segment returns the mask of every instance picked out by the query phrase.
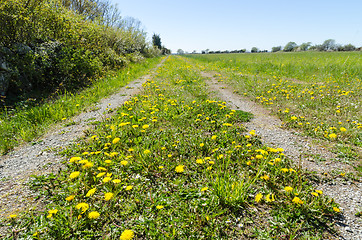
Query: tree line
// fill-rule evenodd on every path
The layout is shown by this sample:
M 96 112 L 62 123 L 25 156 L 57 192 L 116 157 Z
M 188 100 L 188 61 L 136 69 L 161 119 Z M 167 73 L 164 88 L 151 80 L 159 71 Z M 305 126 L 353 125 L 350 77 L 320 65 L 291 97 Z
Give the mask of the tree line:
M 52 91 L 66 89 L 74 89 L 88 85 L 106 70 L 120 68 L 126 66 L 131 62 L 138 62 L 147 57 L 151 57 L 168 52 L 146 40 L 147 33 L 143 30 L 141 22 L 131 17 L 123 18 L 116 5 L 111 4 L 109 0 L 0 0 L 0 95 L 20 97 L 28 92 L 41 91 Z

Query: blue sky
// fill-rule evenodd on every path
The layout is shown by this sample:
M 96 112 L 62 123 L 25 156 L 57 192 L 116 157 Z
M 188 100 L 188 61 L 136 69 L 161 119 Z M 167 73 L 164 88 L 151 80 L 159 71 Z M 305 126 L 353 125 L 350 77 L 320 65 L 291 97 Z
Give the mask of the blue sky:
M 159 34 L 163 45 L 175 52 L 179 49 L 190 52 L 194 50 L 199 52 L 204 49 L 217 50 L 226 50 L 245 49 L 249 50 L 253 47 L 257 47 L 261 50 L 270 50 L 274 46 L 283 46 L 291 40 L 299 44 L 306 42 L 312 42 L 312 44 L 320 44 L 327 39 L 335 39 L 337 43 L 344 44 L 351 43 L 358 47 L 362 46 L 362 0 L 288 0 L 251 0 L 247 1 L 241 0 L 146 0 L 110 0 L 117 5 L 123 16 L 130 16 L 140 20 L 150 40 L 153 33 Z

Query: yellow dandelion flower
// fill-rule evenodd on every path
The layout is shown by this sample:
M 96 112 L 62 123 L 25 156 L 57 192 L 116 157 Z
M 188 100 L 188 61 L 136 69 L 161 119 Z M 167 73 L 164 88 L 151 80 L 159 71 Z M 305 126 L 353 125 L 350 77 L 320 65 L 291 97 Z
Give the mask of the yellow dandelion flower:
M 98 174 L 97 175 L 96 177 L 98 178 L 101 177 L 106 174 L 106 172 L 102 172 Z
M 116 137 L 118 138 L 114 138 L 112 142 L 114 144 L 118 143 L 120 140 L 120 138 Z
M 342 127 L 340 129 L 341 132 L 346 132 L 348 130 L 346 128 Z
M 156 207 L 157 209 L 161 209 L 165 207 L 162 205 L 157 205 Z
M 198 146 L 203 147 L 204 145 L 204 143 L 200 143 L 200 145 Z
M 150 150 L 146 149 L 146 151 L 145 149 L 143 153 L 146 155 L 150 154 L 152 152 Z
M 208 189 L 208 187 L 203 187 L 201 190 L 201 192 L 209 190 Z
M 128 161 L 124 160 L 122 162 L 121 160 L 121 165 L 126 166 L 128 163 Z
M 216 164 L 215 163 L 214 161 L 209 161 L 208 163 L 212 165 Z
M 93 211 L 89 213 L 88 216 L 89 219 L 96 219 L 100 217 L 100 215 L 97 211 Z
M 134 231 L 132 230 L 128 230 L 128 229 L 124 231 L 123 231 L 120 237 L 120 240 L 130 240 L 134 238 Z
M 258 159 L 263 159 L 263 156 L 261 155 L 256 155 L 255 158 Z
M 121 180 L 119 179 L 115 179 L 111 181 L 116 184 L 117 184 L 121 182 Z
M 294 203 L 299 204 L 303 204 L 304 202 L 298 197 L 294 197 L 292 201 Z
M 249 166 L 252 164 L 251 161 L 247 161 L 249 162 L 245 163 Z
M 107 164 L 109 164 L 113 161 L 109 160 L 106 160 L 104 162 Z
M 196 162 L 198 164 L 203 164 L 204 162 L 204 160 L 202 159 L 197 159 Z
M 147 125 L 143 125 L 142 128 L 145 129 L 149 128 L 149 125 L 145 124 Z
M 80 158 L 82 157 L 74 157 L 70 158 L 69 162 L 71 163 L 76 162 L 82 159 Z
M 133 186 L 130 185 L 126 187 L 125 190 L 128 191 L 132 190 Z
M 260 193 L 259 193 L 255 196 L 255 200 L 258 204 L 260 202 L 263 197 L 264 196 Z
M 328 135 L 330 139 L 336 139 L 337 137 L 337 135 L 333 133 Z
M 81 167 L 84 169 L 90 168 L 93 167 L 93 163 L 92 162 L 88 162 L 86 163 Z
M 111 200 L 113 198 L 114 194 L 110 192 L 106 193 L 104 195 L 104 200 L 107 201 Z
M 312 192 L 311 195 L 316 196 L 316 197 L 319 196 L 317 192 Z
M 71 195 L 66 198 L 64 199 L 67 201 L 72 201 L 75 197 L 75 195 Z
M 211 138 L 212 140 L 216 140 L 217 136 L 215 135 L 214 134 Z
M 175 170 L 177 173 L 181 173 L 184 172 L 184 165 L 178 165 L 175 169 Z
M 288 186 L 283 189 L 287 192 L 289 192 L 293 191 L 293 188 L 289 186 Z
M 297 120 L 297 117 L 296 116 L 292 116 L 291 119 L 291 120 L 295 121 L 293 120 Z
M 164 168 L 164 166 L 160 166 L 157 168 L 162 169 Z
M 101 171 L 107 171 L 107 169 L 103 167 L 98 167 L 98 170 Z
M 268 194 L 265 198 L 266 202 L 271 202 L 275 201 L 274 194 Z
M 109 182 L 110 180 L 111 182 L 111 177 L 105 177 L 102 181 L 105 183 Z
M 86 197 L 88 197 L 93 196 L 96 191 L 96 188 L 93 188 L 91 189 L 87 192 Z
M 321 195 L 323 194 L 323 191 L 321 190 L 318 190 L 314 191 Z
M 260 178 L 266 180 L 266 181 L 270 179 L 271 178 L 267 175 L 263 175 L 265 176 L 261 176 Z
M 80 172 L 78 171 L 74 171 L 76 172 L 72 172 L 69 176 L 69 178 L 73 179 L 79 176 L 80 174 Z
M 81 209 L 83 214 L 89 207 L 89 204 L 82 202 L 84 203 L 80 203 L 76 205 L 76 209 L 79 209 L 77 210 Z
M 340 212 L 340 209 L 336 207 L 333 207 L 333 210 L 338 213 Z
M 17 215 L 15 214 L 11 214 L 11 216 L 10 214 L 8 218 L 13 219 L 17 218 Z

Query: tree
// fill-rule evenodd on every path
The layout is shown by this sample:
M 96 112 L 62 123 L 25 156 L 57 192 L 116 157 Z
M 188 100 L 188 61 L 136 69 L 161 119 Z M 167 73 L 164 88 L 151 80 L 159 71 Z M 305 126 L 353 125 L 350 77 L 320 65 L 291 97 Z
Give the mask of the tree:
M 355 51 L 356 49 L 356 47 L 355 46 L 351 44 L 348 44 L 343 46 L 343 51 Z
M 282 47 L 280 46 L 275 46 L 277 47 L 272 47 L 272 52 L 276 52 L 281 51 Z
M 299 47 L 300 51 L 306 51 L 310 48 L 311 44 L 311 42 L 306 42 L 308 43 L 302 43 Z
M 182 55 L 184 54 L 184 51 L 182 49 L 178 49 L 177 52 L 177 54 Z
M 260 50 L 256 47 L 253 47 L 251 50 L 252 53 L 255 53 L 259 51 Z
M 294 42 L 288 42 L 285 46 L 283 50 L 283 51 L 287 52 L 291 52 L 292 51 L 297 47 L 299 46 Z
M 334 39 L 327 39 L 329 40 L 325 40 L 321 46 L 323 51 L 331 51 L 336 49 L 336 44 Z
M 152 37 L 152 42 L 154 47 L 156 47 L 161 50 L 162 48 L 161 44 L 161 40 L 160 35 L 154 33 Z

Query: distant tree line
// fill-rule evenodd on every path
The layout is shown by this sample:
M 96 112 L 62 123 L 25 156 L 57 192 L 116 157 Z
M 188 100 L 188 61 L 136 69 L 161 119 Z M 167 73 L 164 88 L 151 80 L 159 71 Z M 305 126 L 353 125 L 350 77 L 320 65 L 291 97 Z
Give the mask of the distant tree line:
M 282 51 L 286 52 L 307 51 L 358 51 L 362 50 L 361 46 L 358 48 L 351 44 L 341 45 L 343 44 L 337 44 L 335 40 L 333 39 L 327 39 L 321 44 L 314 45 L 310 42 L 303 43 L 299 45 L 297 43 L 293 42 L 288 42 L 284 47 L 280 46 L 277 46 L 272 48 L 272 52 L 277 52 Z

